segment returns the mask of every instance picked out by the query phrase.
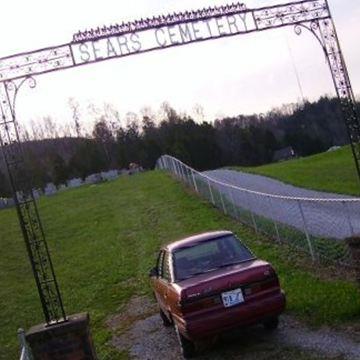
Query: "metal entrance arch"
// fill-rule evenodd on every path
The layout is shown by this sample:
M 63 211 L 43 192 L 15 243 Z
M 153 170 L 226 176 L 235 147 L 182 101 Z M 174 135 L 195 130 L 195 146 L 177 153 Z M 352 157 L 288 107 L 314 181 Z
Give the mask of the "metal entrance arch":
M 324 51 L 342 111 L 350 140 L 358 176 L 360 177 L 360 123 L 355 104 L 355 100 L 348 73 L 327 0 L 304 0 L 286 4 L 250 9 L 240 3 L 156 17 L 94 29 L 76 33 L 70 43 L 18 54 L 6 57 L 0 59 L 0 142 L 14 198 L 20 225 L 27 249 L 38 290 L 46 322 L 50 325 L 66 321 L 66 316 L 36 204 L 29 175 L 24 169 L 24 159 L 16 121 L 16 98 L 21 87 L 25 84 L 35 88 L 36 84 L 34 76 L 107 60 L 215 39 L 290 26 L 294 26 L 296 34 L 300 35 L 305 28 L 314 35 Z

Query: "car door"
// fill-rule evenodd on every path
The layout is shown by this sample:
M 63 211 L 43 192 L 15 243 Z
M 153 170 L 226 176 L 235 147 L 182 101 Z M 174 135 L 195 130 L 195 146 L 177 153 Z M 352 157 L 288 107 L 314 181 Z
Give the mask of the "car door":
M 164 251 L 162 250 L 161 249 L 158 256 L 156 265 L 157 275 L 151 277 L 152 284 L 155 296 L 160 306 L 161 299 L 160 296 L 160 285 L 159 287 L 160 276 L 162 272 L 163 260 L 164 255 Z
M 167 312 L 169 308 L 168 298 L 170 282 L 171 282 L 170 261 L 170 253 L 165 250 L 159 260 L 161 260 L 161 265 L 158 269 L 159 271 L 159 275 L 157 285 L 158 302 L 163 311 Z

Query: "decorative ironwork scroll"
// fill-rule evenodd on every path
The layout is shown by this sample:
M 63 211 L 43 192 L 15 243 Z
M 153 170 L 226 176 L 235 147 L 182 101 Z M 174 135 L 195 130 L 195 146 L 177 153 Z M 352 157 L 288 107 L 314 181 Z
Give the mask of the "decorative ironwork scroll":
M 142 31 L 158 27 L 175 25 L 181 23 L 191 22 L 203 20 L 220 16 L 225 16 L 234 15 L 246 11 L 246 6 L 242 3 L 234 3 L 234 4 L 215 7 L 210 7 L 205 9 L 182 12 L 149 18 L 136 21 L 108 26 L 99 27 L 95 29 L 80 31 L 73 36 L 73 42 L 82 42 L 101 38 L 126 34 L 131 32 Z
M 70 43 L 11 56 L 0 59 L 0 95 L 2 118 L 0 125 L 0 134 L 1 144 L 13 191 L 21 227 L 27 245 L 47 323 L 65 319 L 65 315 L 36 205 L 27 174 L 20 171 L 23 158 L 19 137 L 17 132 L 15 114 L 15 100 L 19 89 L 24 82 L 31 81 L 33 76 L 112 59 L 199 42 L 294 25 L 297 35 L 306 29 L 312 32 L 323 48 L 332 76 L 337 94 L 340 100 L 345 123 L 348 131 L 358 174 L 360 179 L 360 120 L 356 111 L 354 95 L 327 0 L 303 0 L 290 3 L 253 9 L 249 9 L 242 3 L 209 8 L 195 11 L 189 11 L 97 28 L 76 33 Z
M 275 27 L 282 27 L 316 20 L 330 18 L 330 12 L 326 0 L 312 0 L 310 1 L 303 1 L 277 6 L 263 8 L 261 9 L 253 10 L 254 17 L 258 30 L 263 30 L 272 29 Z
M 34 196 L 28 171 L 26 171 L 22 147 L 15 118 L 15 112 L 16 98 L 19 90 L 23 84 L 28 83 L 32 88 L 36 85 L 35 80 L 31 77 L 27 77 L 20 81 L 3 82 L 0 86 L 0 140 L 4 161 L 7 169 L 20 224 L 28 253 L 39 294 L 46 322 L 49 324 L 65 321 L 66 317 L 54 271 L 37 207 Z
M 72 57 L 70 45 L 65 45 L 63 46 L 55 47 L 8 57 L 0 59 L 0 81 L 6 81 L 44 73 L 68 68 L 74 66 L 74 63 Z

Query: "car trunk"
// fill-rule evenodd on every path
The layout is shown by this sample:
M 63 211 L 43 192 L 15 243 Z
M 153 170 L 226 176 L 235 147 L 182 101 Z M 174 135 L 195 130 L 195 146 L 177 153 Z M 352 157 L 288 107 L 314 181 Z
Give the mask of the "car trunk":
M 278 279 L 272 267 L 266 262 L 259 260 L 255 260 L 243 263 L 226 267 L 203 274 L 194 277 L 177 283 L 181 296 L 180 306 L 183 314 L 197 313 L 217 309 L 225 308 L 225 302 L 229 307 L 233 306 L 227 303 L 224 297 L 224 293 L 231 291 L 240 293 L 241 301 L 248 303 L 260 298 L 265 297 L 275 292 L 280 292 L 280 288 Z

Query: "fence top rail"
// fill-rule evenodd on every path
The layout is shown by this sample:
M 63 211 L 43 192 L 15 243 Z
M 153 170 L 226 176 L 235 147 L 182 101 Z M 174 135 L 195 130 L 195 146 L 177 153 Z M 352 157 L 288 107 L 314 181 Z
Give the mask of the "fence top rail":
M 166 157 L 178 162 L 179 163 L 191 170 L 199 176 L 219 185 L 228 187 L 235 190 L 265 197 L 283 200 L 292 201 L 314 202 L 333 203 L 360 203 L 360 197 L 334 198 L 316 198 L 298 197 L 294 197 L 282 195 L 272 194 L 251 190 L 237 186 L 232 184 L 217 180 L 194 169 L 184 163 L 178 159 L 170 155 L 164 155 L 161 157 Z

